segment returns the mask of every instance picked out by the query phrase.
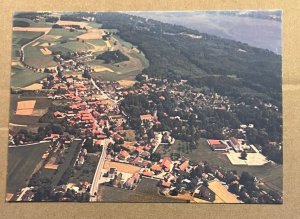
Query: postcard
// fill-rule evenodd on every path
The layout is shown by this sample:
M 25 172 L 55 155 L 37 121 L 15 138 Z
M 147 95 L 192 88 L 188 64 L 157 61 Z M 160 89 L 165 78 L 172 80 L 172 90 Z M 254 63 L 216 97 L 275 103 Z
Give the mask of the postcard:
M 282 14 L 281 10 L 225 11 L 163 11 L 67 12 L 57 11 L 15 12 L 13 16 L 12 39 L 11 70 L 7 181 L 6 202 L 46 202 L 177 203 L 198 203 L 283 204 L 282 67 L 281 26 Z

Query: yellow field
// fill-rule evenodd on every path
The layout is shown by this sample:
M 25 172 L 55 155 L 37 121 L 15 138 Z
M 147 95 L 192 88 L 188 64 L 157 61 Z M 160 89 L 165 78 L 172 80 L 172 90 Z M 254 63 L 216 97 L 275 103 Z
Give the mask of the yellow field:
M 95 45 L 89 42 L 85 42 L 88 44 L 94 47 L 93 49 L 88 49 L 91 50 L 93 52 L 101 52 L 106 50 L 106 46 L 101 46 Z
M 104 165 L 104 169 L 115 168 L 117 168 L 117 171 L 128 173 L 132 174 L 136 172 L 139 172 L 141 168 L 139 167 L 128 164 L 115 162 L 107 161 L 105 161 Z
M 209 189 L 211 189 L 216 195 L 216 199 L 214 203 L 240 203 L 240 202 L 236 197 L 236 196 L 228 191 L 225 186 L 220 183 L 220 182 L 215 180 L 209 183 Z
M 109 41 L 104 41 L 109 49 L 110 47 L 111 49 L 111 45 Z
M 88 32 L 78 36 L 77 38 L 84 40 L 99 39 L 101 39 L 104 34 L 104 31 L 99 29 L 90 29 Z
M 33 111 L 36 101 L 34 100 L 31 100 L 27 101 L 19 101 L 17 104 L 16 116 L 17 115 L 30 115 L 34 112 Z
M 120 80 L 117 82 L 121 85 L 119 86 L 126 87 L 130 87 L 134 85 L 135 83 L 135 81 L 131 80 Z
M 113 70 L 104 66 L 96 65 L 98 66 L 91 66 L 95 71 L 96 72 L 100 72 L 104 71 L 115 72 Z
M 44 54 L 42 55 L 51 55 L 52 53 L 53 52 L 46 47 L 43 48 L 39 50 Z
M 46 35 L 44 36 L 40 39 L 47 41 L 55 41 L 63 36 L 55 35 Z
M 23 88 L 23 90 L 41 90 L 43 85 L 38 83 L 33 83 L 35 84 L 32 84 L 28 86 Z
M 47 33 L 52 29 L 51 27 L 47 28 L 35 27 L 13 27 L 13 31 L 21 31 L 36 32 L 42 32 Z
M 64 21 L 60 20 L 56 22 L 56 24 L 64 26 L 71 25 L 79 25 L 81 29 L 82 28 L 83 28 L 89 24 L 87 22 L 83 22 L 69 21 Z

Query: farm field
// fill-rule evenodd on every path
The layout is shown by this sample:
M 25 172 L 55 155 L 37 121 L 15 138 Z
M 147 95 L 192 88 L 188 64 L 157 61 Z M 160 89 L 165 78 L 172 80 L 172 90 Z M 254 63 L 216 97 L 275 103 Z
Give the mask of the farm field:
M 180 155 L 188 158 L 195 162 L 200 161 L 207 161 L 210 165 L 219 166 L 226 170 L 236 170 L 240 175 L 244 171 L 248 172 L 253 175 L 260 179 L 264 183 L 266 187 L 274 189 L 278 191 L 282 191 L 283 183 L 281 175 L 283 170 L 282 165 L 268 163 L 262 166 L 244 166 L 232 165 L 225 154 L 223 152 L 213 151 L 211 150 L 206 141 L 206 139 L 201 139 L 198 143 L 196 149 L 191 149 L 188 143 L 179 140 L 175 141 L 174 145 L 173 145 L 168 148 L 163 148 L 166 146 L 159 146 L 156 152 L 161 153 L 163 157 L 165 155 L 169 156 L 173 153 L 179 153 Z
M 46 151 L 49 146 L 49 143 L 41 143 L 41 144 L 29 146 L 20 147 L 8 148 L 8 163 L 7 186 L 7 192 L 16 193 L 18 189 L 26 186 L 28 181 L 36 166 L 42 159 L 42 154 Z
M 24 54 L 25 52 L 24 58 L 24 62 L 27 64 L 36 68 L 53 67 L 57 64 L 53 61 L 53 57 L 50 55 L 45 55 L 40 49 L 44 47 L 34 46 L 29 45 L 24 48 Z
M 50 32 L 49 31 L 48 35 L 57 36 L 62 36 L 59 39 L 59 41 L 66 40 L 70 38 L 74 38 L 74 39 L 79 35 L 83 33 L 85 33 L 85 31 L 81 31 L 77 30 L 72 32 L 68 30 L 59 28 L 52 28 Z
M 186 202 L 178 199 L 168 198 L 159 194 L 158 193 L 158 189 L 156 185 L 158 181 L 151 179 L 146 178 L 142 178 L 141 182 L 139 184 L 135 190 L 129 190 L 118 188 L 111 187 L 107 186 L 100 186 L 99 193 L 101 197 L 100 201 L 107 202 L 144 202 L 148 203 L 155 202 L 153 203 L 168 202 Z
M 93 46 L 85 42 L 80 42 L 75 40 L 73 41 L 69 41 L 65 43 L 59 43 L 52 46 L 49 46 L 49 49 L 53 51 L 61 51 L 62 53 L 71 52 L 83 51 L 87 51 L 94 48 L 93 47 Z
M 46 113 L 47 110 L 51 103 L 51 101 L 45 97 L 38 98 L 34 99 L 33 97 L 21 97 L 17 94 L 11 94 L 10 103 L 10 122 L 15 124 L 26 125 L 34 127 L 37 127 L 43 124 L 38 122 L 38 121 L 41 116 L 42 115 L 37 113 Z M 31 100 L 35 100 L 36 102 L 33 110 L 33 114 L 31 115 L 16 115 L 18 101 L 29 101 Z
M 56 186 L 58 184 L 62 177 L 65 172 L 69 167 L 72 168 L 76 160 L 77 155 L 79 152 L 81 148 L 81 141 L 73 141 L 70 147 L 67 149 L 68 151 L 69 152 L 65 153 L 64 162 L 58 166 L 57 170 L 53 169 L 47 169 L 44 167 L 41 168 L 41 176 L 43 177 L 47 177 L 50 179 L 51 179 L 52 186 Z
M 11 78 L 11 87 L 25 87 L 30 85 L 33 83 L 38 82 L 43 79 L 47 77 L 47 74 L 43 73 L 34 72 L 30 70 L 24 68 L 18 73 L 14 74 Z M 14 70 L 11 71 L 14 72 Z
M 222 204 L 223 203 L 240 203 L 240 202 L 236 197 L 236 196 L 228 191 L 225 186 L 220 183 L 220 182 L 215 180 L 209 183 L 209 189 L 211 189 L 216 195 Z
M 13 32 L 12 41 L 12 57 L 20 57 L 20 55 L 19 51 L 21 47 L 22 46 L 28 43 L 34 39 L 42 35 L 44 33 L 40 32 L 36 32 L 20 31 L 15 31 Z
M 42 21 L 35 22 L 35 21 L 25 18 L 14 18 L 14 21 L 20 21 L 28 23 L 29 27 L 52 27 L 53 23 L 46 22 L 42 20 Z M 13 26 L 17 26 L 19 25 L 15 25 Z

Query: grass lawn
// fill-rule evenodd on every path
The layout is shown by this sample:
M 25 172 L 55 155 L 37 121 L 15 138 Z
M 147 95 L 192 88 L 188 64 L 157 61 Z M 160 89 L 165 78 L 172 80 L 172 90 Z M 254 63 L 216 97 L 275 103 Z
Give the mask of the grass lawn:
M 50 178 L 52 185 L 52 186 L 56 186 L 59 182 L 61 178 L 64 173 L 69 167 L 73 167 L 74 164 L 76 160 L 76 158 L 81 148 L 81 141 L 73 141 L 70 147 L 67 150 L 69 151 L 64 155 L 65 157 L 65 159 L 63 163 L 59 165 L 58 170 L 46 169 L 43 167 L 41 169 L 41 175 L 46 177 Z
M 92 183 L 93 179 L 97 166 L 99 159 L 99 158 L 97 155 L 93 154 L 87 154 L 85 161 L 81 169 L 74 169 L 74 173 L 72 177 L 70 177 L 69 182 L 69 183 L 73 183 L 77 184 L 83 181 L 88 181 L 86 182 Z
M 156 203 L 165 202 L 185 202 L 185 201 L 177 199 L 168 198 L 159 194 L 158 193 L 158 189 L 157 185 L 158 181 L 151 179 L 146 178 L 142 178 L 141 182 L 139 184 L 135 190 L 129 190 L 118 188 L 111 187 L 107 186 L 100 186 L 99 191 L 100 189 L 99 193 L 101 196 L 101 201 L 106 202 L 146 202 L 150 203 L 152 202 Z
M 47 74 L 43 73 L 34 72 L 26 68 L 22 67 L 17 67 L 13 66 L 11 71 L 13 72 L 11 73 L 15 73 L 11 78 L 11 87 L 25 87 L 29 85 L 39 81 L 47 77 Z
M 231 163 L 223 152 L 212 151 L 208 145 L 206 139 L 202 139 L 198 142 L 196 150 L 189 147 L 189 143 L 178 140 L 175 141 L 174 145 L 167 147 L 162 145 L 158 147 L 157 151 L 163 155 L 169 155 L 169 156 L 173 153 L 178 153 L 182 156 L 186 157 L 195 162 L 200 161 L 207 161 L 210 165 L 222 167 L 225 170 L 236 170 L 240 175 L 244 170 L 252 174 L 264 182 L 266 186 L 275 190 L 282 192 L 283 185 L 282 178 L 283 177 L 282 170 L 282 165 L 268 163 L 262 166 L 244 166 L 232 165 Z
M 7 192 L 15 193 L 21 188 L 25 187 L 29 178 L 33 172 L 36 166 L 42 159 L 42 154 L 46 151 L 49 146 L 49 143 L 41 143 L 43 144 L 34 145 L 26 147 L 10 148 L 8 150 L 8 158 L 7 181 Z

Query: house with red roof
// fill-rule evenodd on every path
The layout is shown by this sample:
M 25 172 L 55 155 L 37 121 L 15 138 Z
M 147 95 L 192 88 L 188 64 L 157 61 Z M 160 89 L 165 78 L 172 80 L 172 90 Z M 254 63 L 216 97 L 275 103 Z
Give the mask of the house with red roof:
M 145 115 L 140 115 L 141 122 L 142 121 L 151 121 L 149 122 L 153 121 L 154 118 L 153 117 L 151 114 L 143 114 Z
M 119 159 L 124 160 L 128 159 L 130 157 L 129 153 L 125 150 L 123 150 L 119 153 L 118 157 Z
M 207 142 L 211 148 L 212 150 L 217 151 L 224 151 L 228 150 L 228 149 L 227 145 L 220 140 L 209 139 L 208 141 L 207 139 Z
M 182 164 L 180 164 L 178 168 L 182 171 L 185 171 L 186 169 L 189 165 L 189 160 L 184 161 Z

